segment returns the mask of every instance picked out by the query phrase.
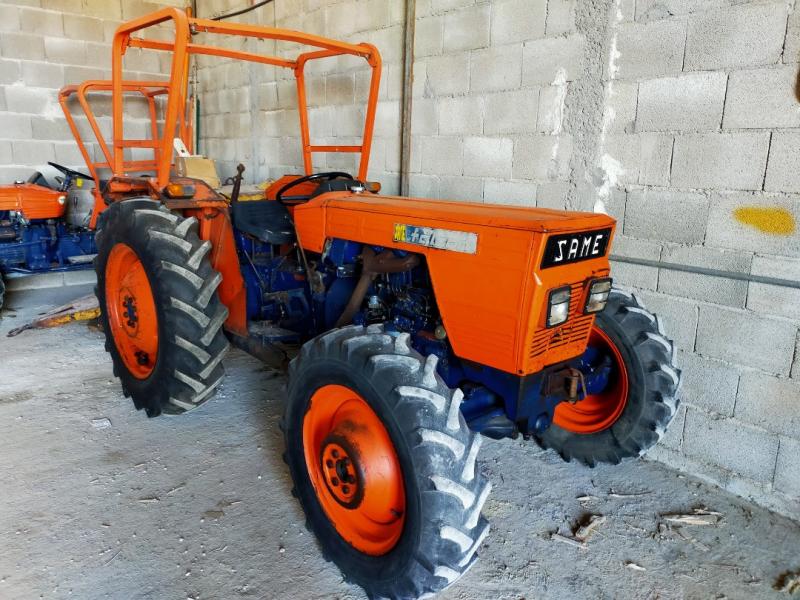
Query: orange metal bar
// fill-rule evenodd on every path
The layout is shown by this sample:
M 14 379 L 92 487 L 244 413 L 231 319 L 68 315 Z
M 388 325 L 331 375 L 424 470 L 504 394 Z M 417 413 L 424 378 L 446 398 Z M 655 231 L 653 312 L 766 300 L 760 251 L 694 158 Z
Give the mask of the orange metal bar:
M 310 60 L 338 56 L 342 54 L 341 52 L 333 50 L 319 50 L 321 51 L 310 52 L 302 54 L 298 57 L 297 62 L 298 65 L 301 65 Z
M 159 140 L 140 140 L 128 139 L 121 142 L 122 147 L 127 148 L 157 148 L 158 146 Z
M 188 131 L 187 127 L 188 109 L 187 103 L 189 83 L 190 66 L 191 62 L 189 53 L 187 53 L 184 66 L 184 71 L 185 75 L 182 80 L 180 104 L 182 108 L 180 115 L 180 136 L 188 146 L 190 141 L 188 138 Z
M 371 51 L 363 45 L 358 45 L 342 42 L 319 36 L 290 30 L 202 19 L 190 19 L 194 31 L 201 32 L 223 34 L 264 39 L 271 39 L 307 45 L 334 51 L 338 54 L 349 54 L 369 58 Z
M 148 170 L 157 168 L 158 163 L 154 160 L 137 160 L 133 161 L 125 161 L 126 171 L 133 171 Z M 109 163 L 102 162 L 98 163 L 93 163 L 97 169 L 110 169 L 113 167 Z
M 373 70 L 371 81 L 366 113 L 361 156 L 361 161 L 359 169 L 359 179 L 366 182 L 374 130 L 374 126 L 378 100 L 382 70 L 382 60 L 379 52 L 376 47 L 364 44 L 372 50 L 368 58 L 369 63 Z
M 363 148 L 362 146 L 339 146 L 334 145 L 330 146 L 309 146 L 307 147 L 310 152 L 321 153 L 358 153 L 362 152 Z
M 172 138 L 175 134 L 179 119 L 179 112 L 186 107 L 180 106 L 181 90 L 186 74 L 187 46 L 189 42 L 189 20 L 186 13 L 175 8 L 166 8 L 159 11 L 120 25 L 115 33 L 112 45 L 112 106 L 114 139 L 112 160 L 114 175 L 121 175 L 124 171 L 124 133 L 122 91 L 122 77 L 123 57 L 131 41 L 131 34 L 142 29 L 171 20 L 175 28 L 175 41 L 172 49 L 174 54 L 171 67 L 171 74 L 168 86 L 169 91 L 158 165 L 156 177 L 157 186 L 162 189 L 169 182 L 172 152 Z
M 148 106 L 151 123 L 151 136 L 153 140 L 158 140 L 159 138 L 157 110 L 155 95 L 150 95 L 148 98 Z M 154 147 L 154 158 L 156 162 L 160 161 L 161 151 L 159 146 Z
M 297 88 L 298 106 L 298 112 L 300 120 L 301 140 L 305 175 L 309 175 L 313 173 L 313 163 L 312 154 L 310 148 L 310 137 L 305 80 L 303 65 L 299 65 L 295 70 L 295 75 Z
M 277 57 L 255 54 L 255 53 L 199 44 L 191 43 L 187 45 L 187 50 L 192 54 L 208 55 L 260 63 L 275 66 L 289 68 L 295 68 L 296 62 Z M 136 47 L 155 50 L 170 51 L 174 50 L 174 45 L 168 42 L 138 38 L 131 38 L 129 44 L 132 47 Z
M 189 111 L 187 133 L 187 147 L 190 153 L 191 154 L 195 154 L 195 134 L 196 112 L 197 99 L 194 92 L 189 96 Z

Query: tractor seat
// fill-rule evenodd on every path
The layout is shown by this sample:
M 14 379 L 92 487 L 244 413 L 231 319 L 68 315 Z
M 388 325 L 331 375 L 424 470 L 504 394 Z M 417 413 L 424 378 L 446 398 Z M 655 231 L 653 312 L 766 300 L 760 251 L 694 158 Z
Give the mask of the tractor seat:
M 234 226 L 241 231 L 254 237 L 266 243 L 278 245 L 293 243 L 296 239 L 294 227 L 287 208 L 282 204 L 273 200 L 259 200 L 257 201 L 239 201 L 232 204 L 232 215 Z

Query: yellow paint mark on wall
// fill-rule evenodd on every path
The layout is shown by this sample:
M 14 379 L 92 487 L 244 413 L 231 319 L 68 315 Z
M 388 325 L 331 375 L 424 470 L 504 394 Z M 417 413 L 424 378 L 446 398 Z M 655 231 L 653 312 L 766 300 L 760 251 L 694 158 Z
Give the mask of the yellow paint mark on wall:
M 789 235 L 795 232 L 796 228 L 795 220 L 792 214 L 787 210 L 783 208 L 741 207 L 734 210 L 734 217 L 740 222 L 746 225 L 752 226 L 762 232 L 775 235 Z

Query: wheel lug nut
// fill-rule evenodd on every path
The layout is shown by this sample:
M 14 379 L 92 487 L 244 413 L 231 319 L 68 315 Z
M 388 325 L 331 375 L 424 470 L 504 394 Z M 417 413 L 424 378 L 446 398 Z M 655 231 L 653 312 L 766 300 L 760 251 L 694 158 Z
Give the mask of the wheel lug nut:
M 333 486 L 337 486 L 339 485 L 339 481 L 337 477 L 336 479 L 335 477 L 331 479 L 331 483 Z
M 344 494 L 348 494 L 350 490 L 349 486 L 345 485 L 342 487 L 342 491 Z
M 326 462 L 326 466 L 329 468 L 333 468 L 334 464 L 334 463 L 331 459 L 327 459 Z
M 339 454 L 338 450 L 334 449 L 333 451 L 332 449 L 332 454 L 333 458 L 339 458 Z

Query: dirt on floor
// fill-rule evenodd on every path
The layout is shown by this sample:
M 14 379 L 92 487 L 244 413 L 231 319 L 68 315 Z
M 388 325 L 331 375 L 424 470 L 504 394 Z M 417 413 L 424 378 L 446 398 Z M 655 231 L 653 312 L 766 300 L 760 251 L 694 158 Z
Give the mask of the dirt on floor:
M 285 379 L 243 353 L 234 350 L 226 361 L 228 375 L 218 397 L 200 410 L 182 417 L 148 420 L 124 398 L 112 374 L 101 334 L 82 324 L 6 337 L 6 332 L 40 311 L 87 291 L 79 288 L 11 293 L 0 324 L 0 599 L 59 598 L 106 599 L 365 598 L 360 589 L 346 584 L 335 566 L 324 561 L 290 492 L 291 482 L 281 456 L 284 444 L 277 425 L 283 409 Z M 800 525 L 703 483 L 654 463 L 640 461 L 591 470 L 559 459 L 526 441 L 485 441 L 482 452 L 482 465 L 494 488 L 485 512 L 493 526 L 473 570 L 439 597 L 443 599 L 620 598 L 790 598 L 790 591 L 777 591 L 800 567 Z

